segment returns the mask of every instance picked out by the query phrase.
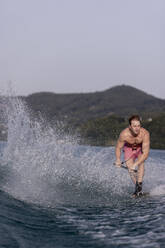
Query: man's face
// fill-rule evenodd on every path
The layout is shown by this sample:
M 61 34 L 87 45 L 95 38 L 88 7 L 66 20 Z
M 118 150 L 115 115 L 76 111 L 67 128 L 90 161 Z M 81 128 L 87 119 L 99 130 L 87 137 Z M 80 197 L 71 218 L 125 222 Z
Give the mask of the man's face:
M 139 121 L 137 120 L 132 120 L 131 123 L 130 128 L 132 132 L 136 135 L 138 135 L 140 132 L 141 125 Z

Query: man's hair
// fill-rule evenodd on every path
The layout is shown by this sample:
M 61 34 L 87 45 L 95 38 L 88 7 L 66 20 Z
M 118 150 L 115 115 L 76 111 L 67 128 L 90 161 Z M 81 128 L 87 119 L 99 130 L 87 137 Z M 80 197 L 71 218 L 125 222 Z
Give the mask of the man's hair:
M 129 124 L 131 125 L 132 120 L 136 120 L 140 122 L 141 122 L 141 119 L 139 115 L 132 115 L 129 119 Z

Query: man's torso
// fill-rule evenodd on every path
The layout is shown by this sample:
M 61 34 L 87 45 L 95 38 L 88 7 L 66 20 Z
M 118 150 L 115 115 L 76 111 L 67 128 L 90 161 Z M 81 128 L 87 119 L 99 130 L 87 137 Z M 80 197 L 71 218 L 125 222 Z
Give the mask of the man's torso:
M 133 145 L 136 144 L 138 145 L 143 143 L 144 135 L 145 137 L 146 130 L 143 128 L 140 129 L 140 133 L 136 136 L 133 136 L 130 131 L 129 128 L 127 128 L 123 131 L 124 135 L 124 142 L 127 144 Z

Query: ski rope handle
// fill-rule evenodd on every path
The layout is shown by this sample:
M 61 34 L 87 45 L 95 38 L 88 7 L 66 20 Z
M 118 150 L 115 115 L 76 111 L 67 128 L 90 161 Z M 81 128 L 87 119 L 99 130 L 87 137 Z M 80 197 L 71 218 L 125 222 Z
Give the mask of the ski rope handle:
M 131 158 L 130 156 L 128 159 L 121 162 L 121 166 L 118 167 L 120 167 L 128 170 L 128 167 L 123 165 L 127 162 L 127 161 L 131 159 L 132 156 L 131 154 Z M 137 173 L 137 170 L 135 169 L 131 169 L 133 172 Z M 116 163 L 113 163 L 113 165 L 116 165 Z

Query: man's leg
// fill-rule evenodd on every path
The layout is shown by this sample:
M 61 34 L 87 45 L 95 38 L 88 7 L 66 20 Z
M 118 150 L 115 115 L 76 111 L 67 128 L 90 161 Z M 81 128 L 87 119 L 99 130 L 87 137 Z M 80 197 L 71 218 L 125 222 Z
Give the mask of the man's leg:
M 140 163 L 142 164 L 138 165 L 138 169 L 137 182 L 136 186 L 137 190 L 137 195 L 141 195 L 142 193 L 142 185 L 144 174 L 144 163 Z
M 126 165 L 127 165 L 130 176 L 134 184 L 136 184 L 137 178 L 137 173 L 134 172 L 133 163 L 134 165 L 134 159 L 136 158 L 133 158 L 134 156 L 132 149 L 132 147 L 129 147 L 125 146 L 124 149 L 124 158 L 126 162 L 127 160 Z
M 140 163 L 142 164 L 138 165 L 138 175 L 137 180 L 138 178 L 138 183 L 142 183 L 144 175 L 144 163 Z
M 133 165 L 134 161 L 133 159 L 129 159 L 131 160 L 127 161 L 127 164 L 126 162 L 128 169 L 129 173 L 132 180 L 135 185 L 135 191 L 133 195 L 136 196 L 142 194 L 142 183 L 144 175 L 144 163 L 142 163 L 139 165 L 138 166 L 138 172 L 134 172 L 134 168 L 135 169 L 132 165 Z
M 138 173 L 134 172 L 135 167 L 134 169 L 133 166 L 132 166 L 134 162 L 134 161 L 135 160 L 131 159 L 127 161 L 126 164 L 127 165 L 130 176 L 134 184 L 136 185 L 137 181 L 137 174 Z

